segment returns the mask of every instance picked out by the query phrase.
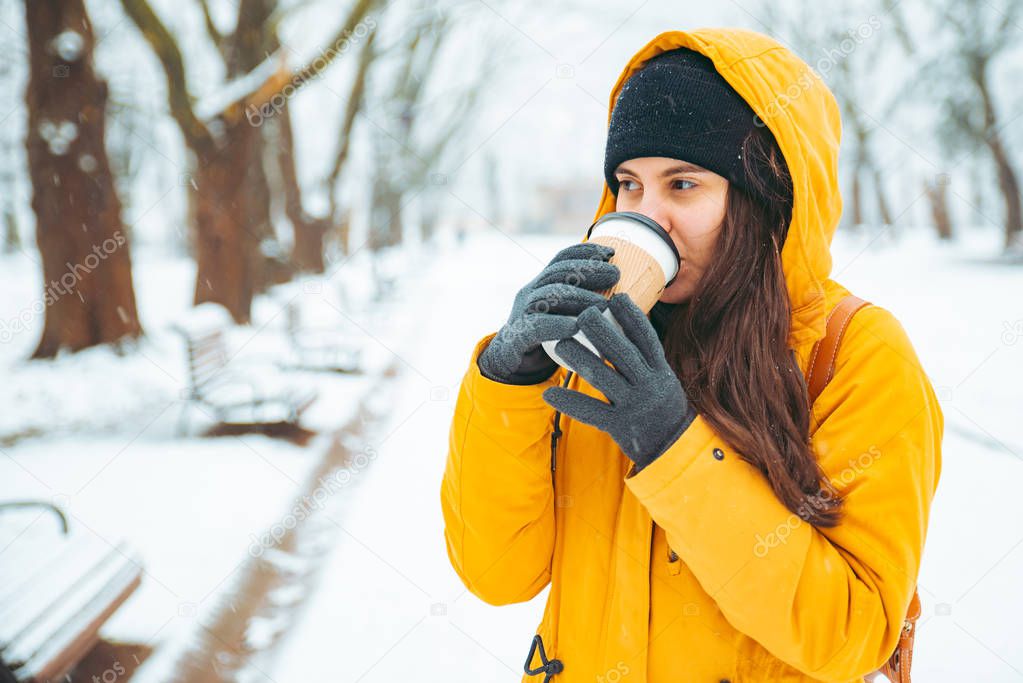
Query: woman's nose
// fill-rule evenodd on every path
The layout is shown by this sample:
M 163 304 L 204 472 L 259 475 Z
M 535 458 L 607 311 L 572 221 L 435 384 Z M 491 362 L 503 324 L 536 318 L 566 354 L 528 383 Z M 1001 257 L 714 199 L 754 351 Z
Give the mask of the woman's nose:
M 666 201 L 660 198 L 654 196 L 644 197 L 643 203 L 639 208 L 639 212 L 658 223 L 666 232 L 671 233 L 671 223 Z

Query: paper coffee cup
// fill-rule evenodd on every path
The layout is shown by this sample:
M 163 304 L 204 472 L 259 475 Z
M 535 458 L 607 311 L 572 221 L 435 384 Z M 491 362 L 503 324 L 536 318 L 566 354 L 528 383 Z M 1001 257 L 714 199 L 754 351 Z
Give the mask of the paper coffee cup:
M 655 221 L 644 215 L 634 212 L 611 212 L 603 216 L 592 225 L 588 233 L 588 241 L 610 246 L 616 251 L 609 261 L 620 269 L 620 278 L 614 286 L 599 293 L 609 297 L 621 292 L 627 293 L 643 312 L 648 314 L 666 287 L 670 285 L 678 274 L 680 259 L 677 249 L 667 232 Z M 541 344 L 551 359 L 566 368 L 572 370 L 569 364 L 559 357 L 554 350 L 558 340 L 548 340 Z M 580 330 L 573 337 L 599 356 L 603 356 Z M 602 313 L 621 332 L 623 327 L 615 320 L 609 308 Z

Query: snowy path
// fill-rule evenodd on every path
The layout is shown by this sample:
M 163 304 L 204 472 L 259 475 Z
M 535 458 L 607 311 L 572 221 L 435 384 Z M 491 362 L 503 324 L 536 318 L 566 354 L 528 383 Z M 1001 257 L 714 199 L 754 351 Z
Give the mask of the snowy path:
M 409 330 L 418 343 L 404 357 L 406 372 L 376 457 L 340 507 L 329 512 L 343 531 L 320 577 L 320 586 L 292 631 L 261 670 L 276 683 L 311 681 L 517 681 L 533 629 L 540 617 L 546 591 L 527 604 L 495 608 L 484 604 L 462 588 L 445 557 L 438 494 L 455 394 L 475 340 L 500 325 L 513 295 L 569 239 L 491 235 L 473 240 L 423 283 L 424 304 L 432 308 L 427 330 Z M 1023 678 L 1023 646 L 1019 638 L 1023 589 L 1015 578 L 1023 574 L 1023 520 L 1017 494 L 1023 482 L 1023 431 L 1017 418 L 1023 387 L 1023 335 L 1011 335 L 1023 313 L 996 295 L 1001 291 L 1023 291 L 1023 272 L 968 264 L 925 240 L 862 252 L 869 238 L 847 239 L 835 244 L 835 279 L 899 315 L 944 401 L 947 424 L 943 474 L 919 585 L 924 606 L 913 673 L 922 681 L 1015 681 Z
M 277 683 L 317 680 L 344 681 L 448 680 L 452 681 L 515 680 L 520 670 L 547 591 L 528 604 L 498 609 L 485 605 L 465 590 L 449 565 L 444 549 L 439 501 L 439 487 L 454 401 L 474 341 L 502 323 L 510 297 L 521 285 L 523 273 L 538 271 L 565 242 L 563 238 L 514 238 L 524 249 L 497 235 L 470 242 L 464 251 L 456 252 L 422 284 L 423 304 L 431 309 L 428 328 L 407 330 L 418 341 L 404 358 L 406 372 L 381 441 L 371 444 L 379 452 L 341 508 L 329 512 L 340 527 L 338 543 L 320 578 L 321 586 L 306 608 L 304 617 L 272 660 L 259 666 Z M 486 252 L 496 248 L 497 257 Z
M 42 319 L 0 347 L 0 362 L 6 390 L 0 412 L 0 500 L 39 499 L 56 503 L 68 512 L 72 536 L 85 535 L 111 544 L 125 538 L 144 560 L 143 584 L 102 628 L 104 638 L 137 644 L 169 659 L 192 640 L 240 577 L 256 538 L 284 518 L 298 489 L 320 463 L 335 429 L 344 424 L 393 357 L 388 350 L 396 316 L 389 305 L 378 315 L 362 315 L 360 304 L 367 299 L 368 263 L 353 258 L 337 276 L 304 277 L 256 299 L 252 325 L 232 327 L 227 333 L 233 366 L 261 383 L 277 380 L 319 391 L 319 399 L 304 415 L 302 424 L 320 432 L 306 447 L 256 434 L 216 438 L 201 436 L 212 420 L 199 409 L 191 409 L 187 434 L 178 433 L 186 377 L 183 343 L 170 327 L 194 314 L 190 295 L 194 272 L 186 259 L 141 251 L 134 267 L 146 337 L 134 351 L 119 356 L 107 348 L 92 349 L 51 362 L 25 362 Z M 364 334 L 366 373 L 359 375 L 276 371 L 275 362 L 289 358 L 282 308 L 289 299 L 300 308 L 304 325 Z M 0 567 L 25 543 L 58 543 L 54 518 L 35 509 L 0 515 Z M 0 301 L 0 320 L 7 320 L 38 294 L 34 264 L 17 254 L 0 258 L 10 296 Z M 131 664 L 104 654 L 98 670 Z M 162 669 L 151 680 L 167 680 Z M 160 666 L 151 658 L 146 669 Z

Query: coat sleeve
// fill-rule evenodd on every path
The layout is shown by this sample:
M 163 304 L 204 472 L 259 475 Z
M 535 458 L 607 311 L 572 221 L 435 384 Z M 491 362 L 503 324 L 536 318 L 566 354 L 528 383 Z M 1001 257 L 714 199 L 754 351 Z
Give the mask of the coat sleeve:
M 940 474 L 943 416 L 931 385 L 899 321 L 885 309 L 873 305 L 855 315 L 842 342 L 833 378 L 815 403 L 812 445 L 825 473 L 845 500 L 842 521 L 834 528 L 815 528 L 787 509 L 773 493 L 765 477 L 718 437 L 701 415 L 664 455 L 639 472 L 629 471 L 625 482 L 667 534 L 669 541 L 731 623 L 787 664 L 821 680 L 851 680 L 878 669 L 895 649 L 917 578 L 932 500 Z
M 480 372 L 476 360 L 496 332 L 478 341 L 468 369 L 461 382 L 449 435 L 449 448 L 440 491 L 446 547 L 451 564 L 466 587 L 485 602 L 496 605 L 527 601 L 539 593 L 550 581 L 555 531 L 554 506 L 549 440 L 555 411 L 542 399 L 543 390 L 562 381 L 566 371 L 560 367 L 551 378 L 535 385 L 510 385 L 491 380 Z

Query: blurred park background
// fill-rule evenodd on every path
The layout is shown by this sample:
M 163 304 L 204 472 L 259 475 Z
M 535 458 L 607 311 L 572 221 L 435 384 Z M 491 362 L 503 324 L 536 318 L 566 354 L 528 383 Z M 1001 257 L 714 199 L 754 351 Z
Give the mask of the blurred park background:
M 661 31 L 737 25 L 769 34 L 801 55 L 836 93 L 844 120 L 840 172 L 845 211 L 835 241 L 834 277 L 859 295 L 894 311 L 907 329 L 941 397 L 947 421 L 944 468 L 920 581 L 925 608 L 913 667 L 920 680 L 1023 681 L 1022 517 L 1018 501 L 1023 465 L 1023 343 L 1023 90 L 1023 0 L 735 1 L 718 3 L 461 0 L 1 0 L 0 10 L 0 660 L 23 681 L 71 671 L 72 681 L 270 681 L 517 680 L 545 596 L 497 610 L 468 595 L 446 563 L 437 494 L 455 397 L 474 342 L 503 323 L 515 292 L 561 248 L 582 238 L 600 199 L 609 92 L 627 59 Z

